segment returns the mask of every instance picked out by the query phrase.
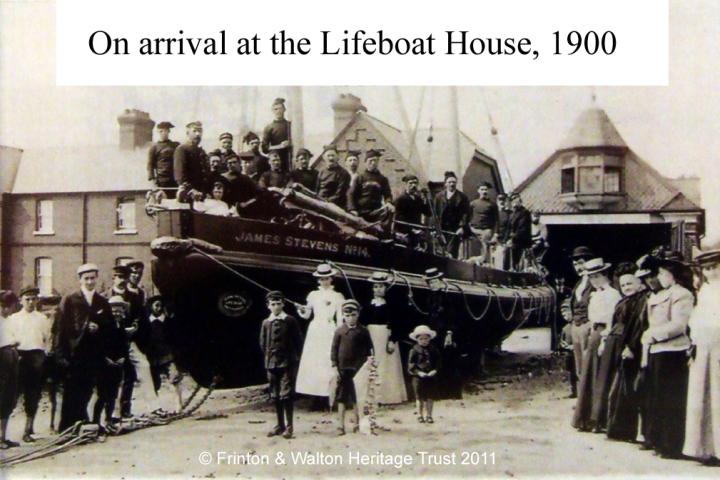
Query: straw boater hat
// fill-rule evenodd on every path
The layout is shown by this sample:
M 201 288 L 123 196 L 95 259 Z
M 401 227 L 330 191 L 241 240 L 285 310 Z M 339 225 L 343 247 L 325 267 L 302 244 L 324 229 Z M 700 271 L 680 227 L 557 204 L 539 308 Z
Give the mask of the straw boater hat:
M 326 263 L 322 263 L 317 266 L 315 271 L 312 275 L 317 278 L 333 277 L 337 274 L 337 270 L 336 270 L 330 265 Z
M 425 325 L 419 325 L 409 334 L 409 338 L 415 341 L 421 335 L 428 335 L 432 339 L 436 337 L 436 332 Z
M 436 268 L 433 267 L 425 270 L 423 277 L 424 280 L 427 281 L 435 279 L 439 279 L 443 277 L 443 273 Z
M 93 271 L 97 273 L 99 269 L 97 265 L 93 263 L 86 263 L 77 268 L 77 273 L 78 277 L 84 274 L 84 273 L 93 272 Z
M 601 257 L 597 257 L 586 261 L 585 266 L 584 274 L 589 275 L 603 272 L 607 270 L 612 266 L 610 263 L 606 263 Z
M 116 295 L 109 298 L 108 302 L 111 307 L 114 306 L 122 306 L 126 312 L 129 310 L 130 304 L 124 300 L 121 296 L 117 295 Z
M 392 280 L 391 276 L 386 272 L 378 271 L 374 271 L 370 277 L 368 277 L 368 281 L 372 283 L 390 283 Z
M 714 249 L 698 254 L 695 259 L 695 262 L 702 267 L 709 267 L 716 264 L 720 263 L 720 249 Z
M 353 299 L 348 299 L 343 302 L 341 306 L 341 309 L 343 312 L 348 311 L 360 311 L 361 308 L 360 303 Z

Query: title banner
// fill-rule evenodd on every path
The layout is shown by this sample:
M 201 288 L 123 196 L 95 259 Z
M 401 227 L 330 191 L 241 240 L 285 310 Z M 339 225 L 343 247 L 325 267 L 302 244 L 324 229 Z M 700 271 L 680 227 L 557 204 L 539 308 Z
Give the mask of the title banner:
M 501 1 L 419 0 L 411 2 L 395 0 L 332 1 L 328 0 L 278 0 L 259 2 L 220 0 L 190 1 L 148 0 L 98 1 L 94 0 L 57 0 L 57 85 L 559 85 L 668 85 L 668 0 L 505 0 Z

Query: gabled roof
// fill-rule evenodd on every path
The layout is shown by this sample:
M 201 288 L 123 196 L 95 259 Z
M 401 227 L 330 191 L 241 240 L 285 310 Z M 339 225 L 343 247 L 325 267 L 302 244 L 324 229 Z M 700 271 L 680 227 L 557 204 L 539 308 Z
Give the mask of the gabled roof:
M 587 147 L 620 147 L 627 148 L 627 145 L 618 132 L 604 110 L 597 108 L 592 108 L 586 110 L 581 113 L 570 130 L 568 135 L 561 143 L 557 150 Z
M 152 184 L 148 181 L 146 168 L 147 148 L 131 150 L 121 150 L 116 146 L 79 146 L 77 147 L 33 148 L 24 151 L 12 192 L 14 194 L 132 191 L 144 191 L 152 188 Z

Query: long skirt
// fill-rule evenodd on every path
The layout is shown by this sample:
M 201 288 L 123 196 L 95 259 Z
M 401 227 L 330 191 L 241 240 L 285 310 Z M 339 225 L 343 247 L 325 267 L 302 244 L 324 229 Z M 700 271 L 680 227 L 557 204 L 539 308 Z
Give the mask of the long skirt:
M 646 418 L 647 416 L 646 442 L 659 453 L 666 456 L 679 456 L 682 452 L 685 434 L 686 407 L 688 386 L 688 375 L 687 358 L 685 350 L 666 352 L 650 353 L 648 363 L 648 393 Z
M 613 439 L 634 442 L 637 437 L 641 403 L 640 398 L 640 393 L 635 391 L 635 381 L 639 371 L 639 361 L 635 359 L 622 359 L 611 386 L 608 399 L 607 436 Z
M 380 385 L 376 399 L 379 404 L 390 404 L 401 403 L 407 401 L 407 394 L 403 374 L 400 352 L 398 347 L 396 346 L 392 354 L 387 354 L 386 347 L 390 334 L 390 330 L 384 325 L 369 325 L 368 327 L 374 347 L 376 360 L 378 365 L 378 380 Z
M 330 382 L 336 374 L 331 362 L 331 350 L 335 327 L 333 323 L 317 319 L 310 322 L 304 344 L 299 366 L 296 384 L 296 393 L 325 397 L 329 397 Z
M 593 392 L 599 369 L 599 357 L 597 353 L 600 344 L 601 336 L 601 329 L 593 329 L 589 339 L 587 351 L 583 357 L 583 361 L 581 369 L 577 401 L 572 422 L 572 426 L 580 430 L 590 430 L 596 426 L 592 421 L 591 416 L 592 410 Z
M 596 428 L 605 429 L 607 424 L 608 398 L 611 385 L 616 375 L 618 365 L 619 365 L 623 348 L 622 337 L 615 335 L 609 335 L 606 340 L 603 352 L 599 359 L 599 366 L 597 376 L 594 383 L 593 392 L 591 416 L 591 420 Z
M 689 369 L 689 382 L 685 439 L 683 454 L 701 459 L 713 457 L 720 458 L 720 345 L 710 346 L 698 345 L 695 358 Z

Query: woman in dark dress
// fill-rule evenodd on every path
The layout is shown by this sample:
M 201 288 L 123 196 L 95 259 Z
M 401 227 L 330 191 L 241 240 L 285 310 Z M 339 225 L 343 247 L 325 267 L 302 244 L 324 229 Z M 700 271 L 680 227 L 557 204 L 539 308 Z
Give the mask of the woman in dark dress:
M 436 382 L 437 388 L 436 399 L 462 399 L 462 384 L 459 367 L 457 347 L 454 341 L 455 335 L 457 335 L 456 313 L 451 296 L 448 292 L 448 287 L 442 279 L 444 274 L 434 267 L 425 271 L 424 278 L 430 289 L 428 298 L 427 311 L 428 318 L 423 322 L 438 334 L 432 341 L 441 353 L 441 369 L 438 373 Z
M 642 282 L 635 274 L 637 267 L 634 263 L 624 263 L 619 265 L 615 274 L 616 282 L 624 298 L 617 304 L 614 314 L 613 325 L 601 349 L 600 366 L 593 396 L 592 419 L 598 427 L 608 431 L 608 437 L 631 441 L 635 439 L 637 432 L 638 415 L 636 409 L 633 416 L 632 407 L 628 403 L 631 399 L 627 394 L 631 392 L 632 385 L 639 366 L 639 355 L 635 355 L 628 346 L 626 342 L 628 338 L 633 338 L 639 348 L 640 333 L 647 327 L 645 317 L 647 293 Z M 614 403 L 610 405 L 609 400 L 611 391 Z M 621 374 L 625 383 L 619 383 Z M 610 421 L 614 420 L 611 431 Z M 626 395 L 620 398 L 621 391 Z M 621 384 L 626 388 L 620 389 Z M 618 405 L 621 409 L 618 413 Z

